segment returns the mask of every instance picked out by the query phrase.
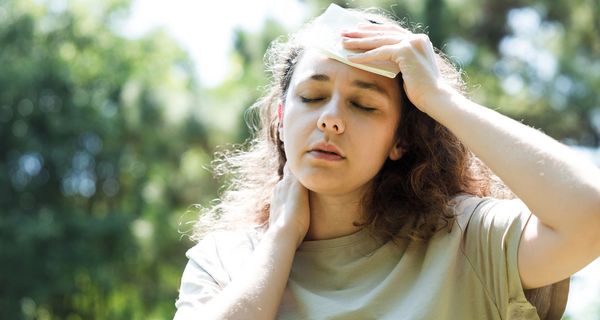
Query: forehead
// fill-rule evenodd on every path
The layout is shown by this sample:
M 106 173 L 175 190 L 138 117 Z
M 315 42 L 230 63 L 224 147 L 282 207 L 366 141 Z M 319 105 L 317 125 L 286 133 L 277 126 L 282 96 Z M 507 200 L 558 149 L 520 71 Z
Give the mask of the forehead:
M 359 69 L 330 58 L 318 51 L 313 49 L 307 49 L 297 63 L 290 85 L 294 86 L 309 79 L 314 75 L 325 75 L 329 77 L 329 81 L 336 82 L 346 82 L 350 83 L 357 80 L 369 83 L 374 83 L 383 88 L 389 94 L 390 98 L 395 98 L 400 96 L 399 87 L 396 79 L 389 78 Z

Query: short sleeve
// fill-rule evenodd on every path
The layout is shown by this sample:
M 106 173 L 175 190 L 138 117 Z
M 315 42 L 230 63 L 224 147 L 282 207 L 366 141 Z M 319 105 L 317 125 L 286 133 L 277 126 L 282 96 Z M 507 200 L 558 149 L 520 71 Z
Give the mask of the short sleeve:
M 217 249 L 214 237 L 209 235 L 192 248 L 187 251 L 186 255 L 189 259 L 182 276 L 179 292 L 179 297 L 175 304 L 177 311 L 174 320 L 190 319 L 197 314 L 198 310 L 207 302 L 221 291 L 221 286 L 216 279 L 217 275 L 211 274 L 210 269 L 214 272 L 219 269 L 218 266 L 219 262 Z
M 178 299 L 175 304 L 177 310 L 174 320 L 194 319 L 198 316 L 203 305 L 221 292 L 231 281 L 236 275 L 241 273 L 246 260 L 251 254 L 260 238 L 260 232 L 254 230 L 244 230 L 216 232 L 208 235 L 185 253 L 189 260 L 182 275 Z
M 463 226 L 463 236 L 462 247 L 465 255 L 486 289 L 486 293 L 495 302 L 502 319 L 539 319 L 535 308 L 526 300 L 518 270 L 517 257 L 521 235 L 530 217 L 531 213 L 524 203 L 518 199 L 504 200 L 489 198 L 480 199 L 475 197 L 478 201 L 471 200 L 471 213 Z

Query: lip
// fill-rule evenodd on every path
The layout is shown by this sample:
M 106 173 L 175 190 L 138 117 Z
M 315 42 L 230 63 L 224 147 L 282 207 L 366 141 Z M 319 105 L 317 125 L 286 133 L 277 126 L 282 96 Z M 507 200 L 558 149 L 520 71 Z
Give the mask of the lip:
M 321 142 L 314 145 L 310 147 L 309 153 L 315 157 L 327 160 L 340 160 L 345 159 L 345 156 L 341 150 L 335 145 L 323 142 Z
M 329 161 L 340 161 L 345 159 L 339 155 L 332 153 L 328 153 L 324 151 L 313 150 L 308 152 L 310 156 L 311 156 L 315 159 Z

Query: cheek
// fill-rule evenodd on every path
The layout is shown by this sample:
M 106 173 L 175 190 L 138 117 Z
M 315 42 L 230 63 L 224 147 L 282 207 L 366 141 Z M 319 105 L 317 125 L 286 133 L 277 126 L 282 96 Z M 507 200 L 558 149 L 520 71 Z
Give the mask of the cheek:
M 396 132 L 394 124 L 381 123 L 377 126 L 372 126 L 368 128 L 362 128 L 362 130 L 358 130 L 358 132 L 369 132 L 369 134 L 363 134 L 358 137 L 360 139 L 361 151 L 363 156 L 372 158 L 377 162 L 381 161 L 383 163 L 387 158 L 391 149 L 395 143 L 395 136 Z
M 288 108 L 284 110 L 283 117 L 283 127 L 282 129 L 284 144 L 292 145 L 296 143 L 308 134 L 310 130 L 316 128 L 316 118 L 313 122 L 313 115 L 309 112 L 304 112 L 295 106 L 292 105 Z
M 362 139 L 362 147 L 358 149 L 359 154 L 357 156 L 366 166 L 371 167 L 378 167 L 382 165 L 388 157 L 390 148 L 388 148 L 389 144 L 388 141 L 380 140 L 375 140 L 378 138 L 374 136 L 370 136 Z M 381 135 L 378 139 L 382 139 Z
M 285 117 L 284 124 L 282 129 L 282 133 L 284 148 L 288 160 L 291 160 L 298 151 L 301 146 L 302 142 L 302 138 L 306 135 L 305 132 L 306 131 L 301 125 L 300 121 L 298 121 L 297 117 Z M 293 121 L 290 119 L 294 119 Z
M 298 131 L 297 124 L 291 124 L 287 123 L 283 129 L 283 141 L 284 151 L 286 156 L 287 162 L 287 166 L 295 176 L 298 176 L 299 171 L 301 154 L 303 149 L 303 143 L 301 138 L 302 134 Z

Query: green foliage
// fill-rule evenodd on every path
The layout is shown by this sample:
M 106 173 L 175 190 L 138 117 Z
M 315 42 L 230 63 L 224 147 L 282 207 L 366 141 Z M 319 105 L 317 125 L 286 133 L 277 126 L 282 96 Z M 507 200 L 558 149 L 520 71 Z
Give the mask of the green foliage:
M 192 245 L 178 231 L 189 231 L 197 212 L 188 208 L 193 203 L 206 203 L 215 196 L 218 185 L 203 167 L 209 163 L 215 146 L 231 141 L 241 142 L 249 137 L 242 112 L 260 96 L 267 81 L 262 56 L 272 40 L 287 33 L 275 20 L 267 21 L 261 33 L 236 32 L 231 64 L 235 66 L 230 78 L 214 89 L 200 89 L 188 56 L 160 29 L 138 40 L 126 39 L 115 31 L 129 9 L 129 0 L 92 1 L 88 0 L 58 1 L 0 0 L 0 185 L 0 319 L 163 319 L 172 317 L 181 273 L 186 262 L 184 251 Z M 359 0 L 335 2 L 356 7 L 378 6 L 411 23 L 410 28 L 430 34 L 432 41 L 465 71 L 472 96 L 480 102 L 544 130 L 554 137 L 568 142 L 597 146 L 600 142 L 600 60 L 600 11 L 596 0 L 559 1 L 441 0 Z M 312 15 L 318 14 L 331 2 L 315 0 L 306 2 Z
M 240 143 L 250 138 L 250 133 L 246 124 L 243 112 L 251 105 L 263 94 L 262 88 L 264 88 L 268 81 L 263 59 L 265 52 L 272 41 L 277 38 L 281 37 L 285 37 L 286 31 L 277 21 L 271 19 L 267 19 L 264 24 L 263 31 L 257 34 L 252 34 L 240 29 L 234 30 L 234 52 L 232 56 L 232 64 L 238 67 L 233 75 L 218 87 L 207 92 L 207 95 L 213 100 L 213 104 L 221 106 L 226 106 L 238 117 L 231 117 L 231 113 L 227 114 L 227 119 L 221 119 L 221 123 L 231 122 L 232 119 L 237 120 L 229 127 L 225 127 L 224 129 L 235 133 L 235 141 Z
M 195 217 L 196 213 L 184 214 L 191 204 L 207 201 L 215 196 L 215 187 L 207 171 L 201 168 L 208 162 L 211 146 L 207 138 L 211 129 L 201 118 L 194 71 L 186 54 L 165 34 L 158 31 L 140 40 L 130 40 L 115 33 L 110 27 L 128 10 L 125 2 L 70 1 L 65 8 L 54 8 L 32 1 L 0 1 L 0 187 L 0 307 L 0 317 L 4 319 L 130 319 L 167 318 L 173 315 L 179 277 L 186 260 L 183 252 L 192 244 L 181 239 L 178 229 L 190 230 L 185 223 Z

